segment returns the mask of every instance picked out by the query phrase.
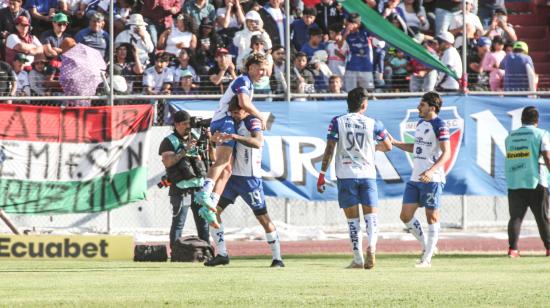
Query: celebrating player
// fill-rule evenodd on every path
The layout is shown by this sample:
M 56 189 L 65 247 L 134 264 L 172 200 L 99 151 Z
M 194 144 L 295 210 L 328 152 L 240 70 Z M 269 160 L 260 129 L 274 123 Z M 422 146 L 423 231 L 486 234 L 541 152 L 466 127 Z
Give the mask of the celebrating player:
M 368 104 L 368 93 L 366 89 L 359 87 L 349 92 L 347 97 L 348 113 L 340 116 L 334 117 L 330 123 L 327 138 L 327 144 L 323 157 L 321 170 L 317 184 L 318 192 L 323 193 L 325 189 L 325 174 L 334 154 L 334 150 L 337 144 L 336 165 L 336 171 L 339 205 L 343 210 L 348 222 L 349 234 L 354 258 L 348 268 L 361 268 L 372 269 L 375 264 L 375 253 L 378 234 L 377 212 L 378 200 L 375 163 L 375 151 L 389 151 L 392 147 L 382 123 L 364 115 Z M 366 264 L 363 255 L 359 205 L 362 206 L 369 244 L 366 251 Z
M 223 227 L 220 216 L 224 209 L 235 202 L 236 197 L 241 196 L 250 207 L 266 233 L 266 239 L 272 250 L 272 260 L 271 267 L 284 267 L 280 250 L 280 242 L 276 229 L 267 212 L 266 204 L 261 176 L 261 167 L 263 134 L 260 120 L 248 114 L 245 110 L 241 108 L 237 100 L 232 100 L 229 109 L 236 124 L 236 134 L 219 133 L 215 136 L 225 141 L 237 141 L 232 168 L 232 174 L 228 181 L 218 204 L 217 211 L 220 224 L 219 228 L 210 227 L 210 232 L 217 246 L 217 255 L 212 259 L 204 263 L 207 266 L 225 265 L 229 263 L 229 258 L 225 244 Z
M 227 134 L 235 134 L 235 125 L 233 119 L 228 113 L 228 109 L 229 103 L 233 97 L 237 97 L 239 105 L 243 110 L 260 120 L 264 129 L 265 122 L 252 102 L 253 94 L 253 84 L 259 81 L 266 73 L 267 61 L 264 55 L 258 54 L 253 54 L 247 60 L 245 66 L 247 72 L 233 80 L 220 100 L 219 105 L 213 116 L 211 126 L 211 133 L 221 132 Z M 233 149 L 235 145 L 235 140 L 228 140 L 223 142 L 218 142 L 215 154 L 216 158 L 215 163 L 210 167 L 203 187 L 196 195 L 196 201 L 201 205 L 210 211 L 200 210 L 201 215 L 213 225 L 215 225 L 216 216 L 214 214 L 218 200 L 230 175 L 230 165 Z
M 417 124 L 414 143 L 406 143 L 390 138 L 393 145 L 404 151 L 414 153 L 412 176 L 406 185 L 400 217 L 410 231 L 420 243 L 423 251 L 421 258 L 417 263 L 415 267 L 430 267 L 433 254 L 438 240 L 440 227 L 439 218 L 440 198 L 445 182 L 445 172 L 443 166 L 450 159 L 451 155 L 448 126 L 438 115 L 443 103 L 439 94 L 435 92 L 428 92 L 423 95 L 417 108 L 421 119 Z M 426 216 L 429 226 L 429 232 L 426 241 L 420 221 L 414 215 L 418 207 L 425 207 Z

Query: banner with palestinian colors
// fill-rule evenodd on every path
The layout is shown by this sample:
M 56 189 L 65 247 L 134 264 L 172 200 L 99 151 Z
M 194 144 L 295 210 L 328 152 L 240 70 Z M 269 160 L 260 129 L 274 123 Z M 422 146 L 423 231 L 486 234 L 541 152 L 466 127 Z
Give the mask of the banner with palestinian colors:
M 151 105 L 132 105 L 128 106 L 65 108 L 42 106 L 12 105 L 0 105 L 0 207 L 9 213 L 29 214 L 50 213 L 88 213 L 109 210 L 135 201 L 144 199 L 147 188 L 148 131 L 152 121 L 153 110 Z

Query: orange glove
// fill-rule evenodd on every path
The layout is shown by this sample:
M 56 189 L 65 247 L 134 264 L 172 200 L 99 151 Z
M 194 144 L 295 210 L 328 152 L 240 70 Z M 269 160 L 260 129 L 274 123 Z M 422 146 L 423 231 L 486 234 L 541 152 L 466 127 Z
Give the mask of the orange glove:
M 325 172 L 323 171 L 321 171 L 318 178 L 317 185 L 317 189 L 319 193 L 323 193 L 325 191 L 325 187 L 324 186 L 326 182 L 325 179 Z

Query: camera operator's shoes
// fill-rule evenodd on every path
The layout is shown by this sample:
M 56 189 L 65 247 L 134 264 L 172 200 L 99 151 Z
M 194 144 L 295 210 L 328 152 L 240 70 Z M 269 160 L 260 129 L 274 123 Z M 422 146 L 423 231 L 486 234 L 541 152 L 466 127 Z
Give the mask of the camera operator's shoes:
M 285 267 L 285 266 L 282 260 L 273 260 L 270 266 L 270 267 L 275 268 L 281 267 Z
M 212 267 L 220 265 L 225 265 L 229 264 L 230 261 L 229 256 L 216 255 L 215 257 L 203 263 L 206 266 Z
M 207 208 L 208 209 L 213 212 L 217 212 L 216 205 L 213 200 L 210 193 L 208 193 L 205 191 L 201 190 L 195 194 L 195 202 L 196 202 L 200 205 Z
M 199 216 L 201 217 L 209 223 L 209 225 L 217 229 L 221 227 L 220 226 L 217 220 L 216 214 L 207 208 L 203 206 L 199 209 Z

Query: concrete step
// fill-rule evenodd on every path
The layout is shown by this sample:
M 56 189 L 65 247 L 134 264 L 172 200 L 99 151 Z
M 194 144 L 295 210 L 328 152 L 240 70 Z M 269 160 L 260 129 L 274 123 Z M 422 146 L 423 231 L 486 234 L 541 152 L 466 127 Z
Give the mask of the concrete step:
M 508 15 L 508 22 L 515 26 L 517 25 L 528 26 L 547 26 L 547 15 L 539 13 L 538 14 L 530 13 L 526 13 L 522 14 L 514 14 Z
M 531 51 L 543 51 L 550 50 L 550 45 L 548 40 L 546 39 L 532 39 L 526 38 L 528 39 L 522 39 L 520 36 L 520 40 L 524 41 L 528 44 L 530 52 Z
M 550 38 L 548 35 L 548 28 L 545 26 L 522 25 L 521 25 L 515 25 L 514 29 L 517 35 L 519 40 L 532 39 L 545 39 L 549 44 L 550 46 Z
M 533 60 L 534 64 L 539 63 L 550 62 L 550 51 L 530 51 L 529 54 Z

